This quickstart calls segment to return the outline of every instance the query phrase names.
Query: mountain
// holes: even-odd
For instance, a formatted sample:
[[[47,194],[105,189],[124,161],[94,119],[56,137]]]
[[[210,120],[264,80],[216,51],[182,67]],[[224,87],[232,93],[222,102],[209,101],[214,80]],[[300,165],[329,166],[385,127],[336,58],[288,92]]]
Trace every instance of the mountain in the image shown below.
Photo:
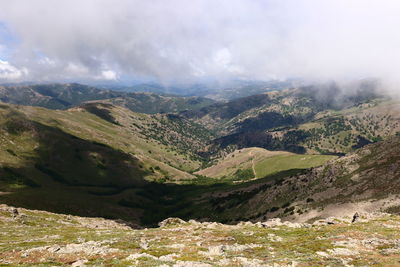
[[[168,215],[192,220],[200,218],[209,221],[216,221],[224,223],[237,223],[241,221],[251,221],[256,222],[278,217],[287,220],[301,222],[314,221],[320,218],[326,218],[332,216],[351,216],[357,212],[385,212],[398,213],[400,206],[400,189],[399,185],[400,171],[400,137],[392,137],[385,141],[368,145],[345,156],[328,162],[320,167],[284,170],[280,172],[269,174],[264,178],[237,184],[220,184],[220,186],[210,186],[210,190],[205,186],[187,188],[183,189],[177,187],[174,192],[179,202],[179,208],[170,206],[160,201],[155,210],[148,210],[145,216],[157,214],[163,210],[174,211]],[[161,194],[160,199],[165,197],[166,192]],[[191,192],[187,193],[190,188]]]
[[[127,109],[100,103],[90,103],[68,110],[50,110],[37,107],[0,104],[0,136],[1,140],[0,159],[0,191],[10,193],[0,196],[2,203],[12,203],[32,208],[86,215],[127,218],[134,221],[139,219],[140,212],[126,208],[118,203],[124,195],[135,196],[132,193],[154,181],[165,182],[194,179],[196,177],[190,173],[200,168],[204,160],[196,153],[206,147],[206,141],[211,138],[209,132],[200,126],[177,116],[163,114],[151,115],[131,112]],[[141,202],[143,197],[138,196],[137,201]]]
[[[128,108],[132,111],[151,114],[163,112],[173,113],[189,109],[197,109],[211,104],[216,101],[201,97],[182,97],[167,95],[160,95],[153,93],[135,93],[119,92],[107,90],[101,90],[94,87],[73,83],[69,84],[49,84],[10,86],[0,86],[0,102],[23,105],[38,106],[53,109],[67,109],[79,105],[84,102],[103,100],[109,103],[116,103]]]
[[[210,266],[217,264],[228,266],[267,266],[272,264],[333,265],[396,265],[398,261],[400,194],[400,137],[395,135],[356,149],[342,157],[312,154],[296,154],[286,151],[270,151],[257,147],[240,149],[215,160],[215,165],[206,167],[209,162],[205,152],[216,137],[212,131],[179,114],[143,114],[102,102],[88,102],[66,110],[54,110],[38,107],[0,104],[0,203],[0,264],[17,265],[124,265],[155,266],[164,264],[179,266]],[[375,100],[339,110],[324,110],[325,117],[314,117],[314,121],[345,114],[363,114],[367,111],[395,116],[397,102]],[[365,115],[365,125],[379,120]],[[397,128],[394,120],[387,120],[393,129]],[[253,177],[248,175],[248,170],[253,171]]]
[[[235,99],[276,90],[282,90],[288,88],[299,86],[303,82],[296,80],[288,80],[284,81],[274,80],[267,81],[247,80],[235,79],[237,80],[223,81],[207,81],[190,84],[192,83],[169,85],[162,85],[154,82],[144,83],[139,83],[134,85],[102,84],[95,85],[97,87],[105,89],[110,89],[114,91],[131,92],[151,92],[159,94],[169,94],[183,96],[197,96],[204,97],[218,101],[226,102]]]
[[[320,154],[343,155],[366,144],[378,141],[394,135],[399,131],[398,102],[377,93],[377,86],[370,83],[363,83],[351,91],[343,92],[335,84],[321,88],[317,87],[303,87],[271,92],[233,100],[226,103],[218,103],[196,110],[184,111],[179,114],[206,127],[217,135],[210,148],[210,153],[219,153],[221,149],[230,152],[236,149],[251,147],[260,147],[270,150],[284,150],[299,153]]]
[[[243,220],[261,220],[265,218],[280,217],[291,220],[307,220],[330,214],[328,206],[348,205],[367,190],[366,197],[367,204],[381,192],[384,199],[397,192],[397,187],[389,185],[396,182],[397,170],[398,122],[398,101],[384,98],[366,89],[349,94],[335,96],[340,102],[329,102],[313,88],[306,87],[272,92],[211,105],[195,110],[172,113],[147,114],[134,112],[119,103],[112,104],[111,98],[84,102],[72,108],[52,110],[40,107],[4,104],[0,108],[0,192],[0,201],[10,205],[85,216],[99,216],[130,221],[138,225],[151,226],[170,216],[233,223]],[[377,177],[387,177],[382,187]],[[377,207],[392,208],[381,202]],[[325,207],[327,214],[320,212]],[[390,188],[393,192],[381,188]]]

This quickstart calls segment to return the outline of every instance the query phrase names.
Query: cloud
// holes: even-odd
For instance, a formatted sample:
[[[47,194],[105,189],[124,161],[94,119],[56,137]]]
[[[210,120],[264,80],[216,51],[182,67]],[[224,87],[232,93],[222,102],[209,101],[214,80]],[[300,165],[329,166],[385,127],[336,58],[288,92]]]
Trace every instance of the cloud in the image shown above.
[[[10,62],[0,60],[0,80],[9,81],[11,81],[19,79],[28,73],[29,72],[25,69],[20,70],[13,66],[8,63]]]
[[[118,77],[117,73],[111,70],[104,70],[106,71],[102,71],[100,79],[109,80],[116,80]]]
[[[373,77],[382,78],[395,84],[400,82],[400,34],[398,30],[400,2],[395,0],[221,0],[154,0],[150,1],[140,0],[6,0],[0,2],[0,19],[18,41],[6,50],[13,51],[7,59],[15,67],[28,69],[30,74],[19,78],[35,80],[92,79],[102,78],[112,80],[122,77],[155,78],[164,81],[195,81],[204,77],[265,79],[276,78],[282,79],[296,77],[316,81]]]

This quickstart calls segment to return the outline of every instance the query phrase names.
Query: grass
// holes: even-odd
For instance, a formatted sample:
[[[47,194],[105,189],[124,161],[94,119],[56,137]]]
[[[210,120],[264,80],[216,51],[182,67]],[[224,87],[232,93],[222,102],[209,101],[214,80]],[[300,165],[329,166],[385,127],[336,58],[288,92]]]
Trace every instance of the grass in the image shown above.
[[[253,225],[229,225],[219,224],[212,228],[207,224],[194,224],[188,223],[172,225],[162,228],[152,228],[139,230],[129,229],[122,225],[100,219],[78,217],[20,209],[20,217],[15,219],[3,204],[0,208],[0,264],[11,266],[68,266],[76,260],[86,259],[88,265],[113,266],[158,266],[163,264],[172,265],[180,261],[184,265],[190,262],[206,263],[220,266],[219,260],[225,259],[226,266],[243,266],[240,259],[273,265],[291,264],[294,260],[301,266],[342,266],[344,260],[356,266],[397,266],[399,262],[397,242],[400,236],[396,229],[400,222],[400,216],[384,216],[372,218],[365,222],[353,224],[338,221],[336,225],[313,226],[298,228],[283,226],[264,228]],[[81,244],[89,241],[99,242],[96,246],[117,249],[117,251],[91,255],[87,252],[60,254],[50,252],[44,249],[26,253],[30,249],[57,245],[62,247],[68,244]],[[329,252],[337,248],[342,248],[358,253],[354,255],[335,255]],[[222,254],[207,256],[210,247],[223,246]],[[134,260],[127,259],[128,255],[145,253],[154,257],[141,256]],[[160,257],[171,254],[172,259],[164,262]],[[140,247],[141,242],[148,243],[148,248]],[[320,252],[329,254],[329,257],[320,256]],[[239,246],[243,248],[236,250],[230,249]],[[338,245],[337,241],[347,241]],[[375,242],[368,242],[372,237]]]
[[[322,165],[328,161],[337,158],[336,156],[318,155],[303,155],[292,154],[288,155],[279,155],[258,161],[255,164],[256,177],[259,178],[265,177],[272,174],[287,170],[294,169],[304,169],[318,166]]]

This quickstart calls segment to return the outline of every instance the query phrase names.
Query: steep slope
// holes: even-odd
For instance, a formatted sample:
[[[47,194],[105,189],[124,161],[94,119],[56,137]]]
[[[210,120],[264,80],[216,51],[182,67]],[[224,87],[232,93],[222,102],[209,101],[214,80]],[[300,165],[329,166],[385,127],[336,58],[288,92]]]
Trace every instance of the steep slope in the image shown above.
[[[65,109],[77,106],[86,101],[92,101],[105,100],[106,103],[117,104],[126,107],[133,111],[152,114],[162,112],[177,112],[189,109],[197,109],[215,103],[213,100],[200,97],[183,97],[160,95],[153,93],[135,93],[119,92],[107,90],[101,90],[94,87],[73,83],[69,84],[51,84],[35,85],[13,86],[0,86],[0,101],[7,103],[35,106],[39,106],[52,109]]]
[[[322,166],[308,170],[292,170],[270,175],[265,178],[235,186],[226,186],[212,192],[203,193],[199,191],[186,210],[181,210],[175,214],[176,216],[197,218],[201,217],[226,222],[233,222],[243,220],[259,220],[276,217],[281,217],[292,220],[306,221],[313,218],[343,215],[350,215],[358,211],[398,211],[400,206],[400,189],[399,185],[400,171],[400,137],[394,137],[385,141],[368,145],[344,157],[329,162]]]
[[[135,113],[123,108],[102,104],[91,103],[78,108],[67,110],[50,110],[42,108],[7,105],[0,105],[0,183],[0,201],[26,207],[85,215],[93,215],[128,219],[138,223],[142,209],[124,207],[120,202],[126,194],[140,203],[144,198],[136,194],[140,188],[149,186],[149,181],[170,182],[177,182],[181,179],[189,180],[196,177],[187,172],[200,168],[203,159],[195,153],[202,149],[209,133],[201,127],[176,116],[164,115],[150,115]]]
[[[201,109],[182,112],[183,116],[203,125],[216,133],[217,138],[213,140],[209,149],[209,154],[222,156],[237,149],[252,147],[259,147],[271,150],[283,150],[298,153],[342,155],[370,143],[382,140],[399,132],[400,120],[399,101],[381,96],[366,85],[359,90],[343,93],[334,88],[328,87],[326,91],[311,87],[305,87],[272,92],[234,100],[226,103],[217,103]]]

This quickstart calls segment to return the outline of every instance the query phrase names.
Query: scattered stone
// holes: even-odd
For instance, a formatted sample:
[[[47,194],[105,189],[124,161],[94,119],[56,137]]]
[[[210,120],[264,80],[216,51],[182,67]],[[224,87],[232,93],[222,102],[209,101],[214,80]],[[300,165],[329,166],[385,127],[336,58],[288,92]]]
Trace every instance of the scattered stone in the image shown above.
[[[283,241],[283,238],[272,233],[271,233],[269,234],[268,235],[268,239],[271,241],[275,242],[279,242]]]
[[[326,252],[321,251],[317,251],[316,254],[323,257],[329,257],[330,255]]]
[[[223,255],[226,249],[226,246],[224,245],[217,245],[219,246],[214,246],[208,247],[208,251],[207,252],[201,251],[198,253],[207,256],[218,256]]]
[[[12,207],[11,210],[12,217],[15,218],[19,215],[19,212],[17,208]]]
[[[177,243],[176,244],[168,245],[167,247],[171,248],[180,249],[184,248],[185,246],[185,244]]]
[[[260,247],[262,247],[262,245],[256,244],[248,244],[244,245],[240,244],[235,244],[231,245],[222,245],[212,246],[208,247],[208,251],[204,252],[205,251],[201,251],[198,253],[207,256],[220,256],[225,254],[225,252],[229,251],[236,252],[245,251],[243,250],[250,249]]]
[[[71,267],[83,267],[87,266],[84,264],[88,261],[86,260],[79,260],[71,264]]]
[[[175,253],[171,253],[173,254],[164,255],[159,257],[158,260],[163,261],[173,261],[175,257],[178,257],[179,255]]]
[[[178,261],[172,266],[175,267],[212,267],[212,265],[205,263],[193,261]]]
[[[273,218],[275,219],[271,219],[265,222],[263,222],[261,223],[262,227],[273,227],[282,226],[282,223],[280,218]]]
[[[175,225],[187,223],[185,221],[179,218],[168,218],[162,221],[158,224],[161,227],[165,227],[171,225]]]
[[[110,248],[106,246],[102,246],[101,242],[90,241],[85,243],[79,244],[68,244],[64,246],[54,245],[50,246],[38,247],[29,249],[24,251],[24,255],[29,256],[31,252],[42,251],[46,251],[51,253],[60,254],[71,254],[84,253],[88,255],[103,255],[120,251],[115,248]]]
[[[149,247],[149,245],[147,241],[143,238],[141,238],[139,245],[142,249],[147,250]]]
[[[353,248],[353,250],[346,248],[336,248],[332,249],[329,249],[327,250],[329,254],[337,256],[351,256],[359,254],[359,252],[354,250]]]
[[[61,248],[60,246],[56,245],[50,247],[46,250],[51,253],[55,253],[59,251]]]
[[[127,257],[126,260],[135,260],[139,258],[145,258],[158,259],[158,258],[152,255],[145,253],[134,253],[136,254],[132,254]]]
[[[206,227],[210,229],[216,229],[222,226],[222,224],[214,222],[210,223],[206,223]]]

